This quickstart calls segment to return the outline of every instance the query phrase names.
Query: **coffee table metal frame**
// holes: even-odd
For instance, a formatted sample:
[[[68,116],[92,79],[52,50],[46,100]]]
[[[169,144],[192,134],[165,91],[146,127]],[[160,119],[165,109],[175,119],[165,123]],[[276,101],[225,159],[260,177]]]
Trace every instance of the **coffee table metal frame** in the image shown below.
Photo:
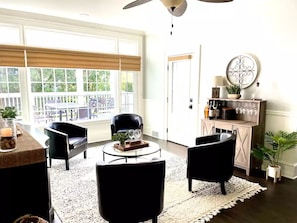
[[[112,156],[117,157],[119,158],[111,161],[109,162],[114,162],[118,160],[123,159],[127,162],[128,158],[134,158],[136,159],[140,157],[150,155],[159,152],[161,158],[161,149],[159,145],[158,144],[151,141],[145,141],[149,143],[149,145],[150,146],[137,149],[130,150],[126,151],[122,151],[114,147],[114,144],[118,142],[115,141],[111,142],[110,142],[104,145],[102,149],[103,155],[103,161],[105,161],[105,156],[106,154]]]

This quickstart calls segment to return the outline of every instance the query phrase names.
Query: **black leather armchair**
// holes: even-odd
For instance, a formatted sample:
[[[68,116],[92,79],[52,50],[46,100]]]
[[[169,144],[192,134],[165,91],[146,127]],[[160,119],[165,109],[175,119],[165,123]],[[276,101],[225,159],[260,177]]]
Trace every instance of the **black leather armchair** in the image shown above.
[[[152,219],[152,223],[157,223],[158,215],[163,211],[164,193],[165,164],[165,160],[153,160],[148,162],[136,163],[109,164],[101,162],[96,164],[97,186],[99,213],[106,221],[113,223],[121,223],[125,222],[134,223],[145,221]]]
[[[219,182],[221,187],[222,194],[226,195],[225,184],[233,175],[234,163],[236,137],[235,132],[231,134],[226,133],[204,136],[196,138],[196,146],[190,147],[188,148],[187,157],[187,169],[188,187],[189,191],[192,191],[192,179],[213,182]]]
[[[77,155],[82,152],[84,153],[84,158],[88,157],[87,156],[88,139],[87,136],[87,128],[82,127],[78,125],[72,123],[62,122],[52,122],[48,127],[44,128],[44,132],[49,138],[48,142],[49,156],[49,166],[51,166],[51,159],[64,159],[66,166],[66,170],[69,170],[69,159]]]
[[[142,133],[143,131],[143,120],[141,116],[137,114],[117,114],[119,115],[115,115],[111,120],[111,136],[116,133],[119,132],[125,132],[130,129],[141,129]]]

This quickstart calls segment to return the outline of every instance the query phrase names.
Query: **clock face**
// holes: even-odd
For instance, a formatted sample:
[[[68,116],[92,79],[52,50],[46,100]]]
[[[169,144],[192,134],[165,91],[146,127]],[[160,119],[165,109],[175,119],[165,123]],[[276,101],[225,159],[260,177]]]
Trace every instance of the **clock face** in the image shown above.
[[[236,85],[240,85],[242,89],[243,88],[246,88],[250,86],[255,80],[258,74],[257,64],[253,57],[249,55],[241,55],[234,57],[229,63],[226,72],[226,77],[229,84]]]

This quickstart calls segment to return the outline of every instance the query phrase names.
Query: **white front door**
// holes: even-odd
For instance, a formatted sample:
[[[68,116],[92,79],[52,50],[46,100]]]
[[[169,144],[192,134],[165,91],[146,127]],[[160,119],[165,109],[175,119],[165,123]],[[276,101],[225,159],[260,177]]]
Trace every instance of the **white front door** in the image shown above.
[[[195,62],[200,60],[193,60],[196,55],[193,54],[188,57],[178,56],[176,57],[180,59],[169,61],[168,78],[168,102],[167,115],[168,119],[167,138],[170,141],[183,145],[188,146],[193,145],[195,141],[195,137],[197,136],[198,124],[198,88],[199,73],[197,67],[199,67],[199,61],[198,64],[192,64]]]

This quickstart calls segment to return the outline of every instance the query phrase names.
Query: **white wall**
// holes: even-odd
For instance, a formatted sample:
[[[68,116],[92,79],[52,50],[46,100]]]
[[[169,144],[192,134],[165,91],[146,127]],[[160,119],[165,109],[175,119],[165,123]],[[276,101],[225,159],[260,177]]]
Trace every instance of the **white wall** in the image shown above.
[[[175,48],[188,48],[189,44],[193,47],[201,43],[201,70],[199,102],[201,112],[206,102],[206,100],[211,94],[211,77],[217,75],[224,75],[229,61],[234,57],[243,53],[249,53],[254,55],[260,63],[258,79],[260,83],[259,93],[267,102],[266,131],[274,131],[281,130],[290,131],[297,130],[297,119],[295,114],[297,110],[295,87],[297,48],[297,31],[296,27],[297,15],[297,0],[234,0],[233,2],[224,4],[210,4],[194,1],[188,1],[188,8],[185,14],[181,17],[173,19],[174,27],[172,36],[169,35],[168,27],[164,27],[164,32],[154,36],[146,36],[145,76],[144,80],[145,88],[144,94],[146,123],[151,125],[145,129],[147,134],[158,131],[160,138],[166,138],[164,122],[165,116],[164,107],[165,97],[164,88],[166,88],[165,78],[166,74],[164,56],[166,52]],[[285,169],[283,174],[291,178],[297,178],[297,149],[285,153],[282,161]],[[255,83],[250,87],[243,92],[245,98],[250,98],[255,89]],[[203,113],[198,114],[202,119]]]

